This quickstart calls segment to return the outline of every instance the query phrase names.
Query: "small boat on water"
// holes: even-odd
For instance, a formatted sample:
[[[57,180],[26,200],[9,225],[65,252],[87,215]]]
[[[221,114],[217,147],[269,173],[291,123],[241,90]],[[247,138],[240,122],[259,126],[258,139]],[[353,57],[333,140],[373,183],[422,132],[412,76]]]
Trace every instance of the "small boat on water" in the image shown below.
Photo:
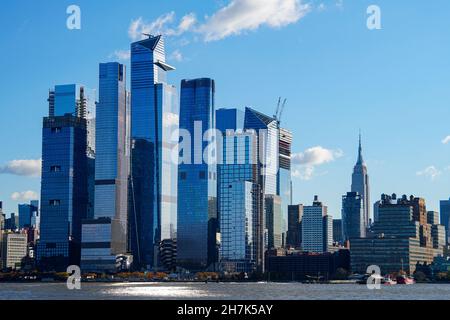
[[[400,275],[402,276],[398,276],[396,280],[397,280],[397,284],[411,285],[415,283],[415,280],[413,278],[405,276],[406,275]]]
[[[383,280],[383,284],[386,285],[393,286],[391,285],[396,285],[397,283],[397,281],[393,279],[389,276],[386,276]]]

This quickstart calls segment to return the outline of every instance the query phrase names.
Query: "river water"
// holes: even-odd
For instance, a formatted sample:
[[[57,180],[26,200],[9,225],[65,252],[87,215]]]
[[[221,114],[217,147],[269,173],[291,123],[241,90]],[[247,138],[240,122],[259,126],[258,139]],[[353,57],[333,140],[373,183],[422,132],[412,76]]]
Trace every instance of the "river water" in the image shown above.
[[[0,300],[44,300],[48,299],[65,300],[115,300],[134,299],[161,300],[186,299],[227,300],[316,300],[399,300],[450,300],[450,284],[417,284],[409,286],[402,285],[392,286],[382,286],[380,290],[369,290],[365,285],[349,284],[311,284],[289,283],[160,283],[82,283],[81,290],[68,290],[64,283],[0,283]]]

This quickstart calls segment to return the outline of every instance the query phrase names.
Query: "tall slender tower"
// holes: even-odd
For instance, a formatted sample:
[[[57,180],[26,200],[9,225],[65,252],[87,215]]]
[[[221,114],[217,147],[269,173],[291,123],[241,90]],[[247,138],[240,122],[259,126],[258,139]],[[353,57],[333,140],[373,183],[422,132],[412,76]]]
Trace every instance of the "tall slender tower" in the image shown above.
[[[172,155],[176,150],[178,141],[172,140],[174,132],[179,128],[179,107],[176,88],[167,83],[167,72],[176,70],[165,62],[164,40],[162,36],[149,36],[148,38],[131,44],[131,130],[132,142],[131,153],[130,216],[131,248],[135,265],[142,269],[156,269],[160,264],[160,246],[164,241],[169,242],[176,239],[177,221],[177,196],[178,164],[172,161]]]
[[[354,168],[352,176],[352,180],[351,191],[359,193],[361,195],[363,202],[363,217],[364,227],[367,228],[369,224],[370,212],[370,194],[369,179],[367,167],[363,159],[362,152],[362,146],[361,133],[359,136],[359,142],[358,157],[357,162]]]
[[[217,170],[216,165],[207,163],[203,157],[203,152],[208,146],[210,142],[205,141],[200,145],[194,145],[194,154],[189,152],[189,156],[179,165],[178,198],[177,262],[185,268],[203,270],[211,264],[217,261],[217,248],[216,244],[217,222]],[[215,128],[215,108],[214,104],[215,90],[215,81],[208,78],[189,80],[182,80],[181,85],[180,114],[180,128],[188,131],[192,137],[199,133],[203,136]],[[180,150],[180,152],[187,152],[187,150]]]
[[[127,206],[129,166],[129,137],[128,132],[129,128],[128,115],[130,110],[127,102],[126,79],[126,71],[125,66],[116,62],[99,64],[99,100],[96,111],[96,150],[95,173],[95,208],[93,217],[83,221],[82,232],[81,266],[84,271],[116,271],[116,256],[127,254]]]

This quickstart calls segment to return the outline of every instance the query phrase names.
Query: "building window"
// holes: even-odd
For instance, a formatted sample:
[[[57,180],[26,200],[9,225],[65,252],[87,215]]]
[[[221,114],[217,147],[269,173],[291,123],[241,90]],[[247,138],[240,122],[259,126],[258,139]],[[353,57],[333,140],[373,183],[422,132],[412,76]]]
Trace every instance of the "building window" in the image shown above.
[[[204,171],[200,171],[199,174],[199,179],[204,180],[206,179],[206,172]]]
[[[51,172],[60,172],[61,170],[61,166],[51,166],[50,169]]]
[[[50,206],[60,206],[60,200],[50,200],[49,202]]]
[[[52,127],[51,130],[52,133],[60,133],[62,130],[62,128],[60,127]]]
[[[186,180],[187,176],[187,173],[185,172],[180,172],[179,177],[180,175],[180,180]]]

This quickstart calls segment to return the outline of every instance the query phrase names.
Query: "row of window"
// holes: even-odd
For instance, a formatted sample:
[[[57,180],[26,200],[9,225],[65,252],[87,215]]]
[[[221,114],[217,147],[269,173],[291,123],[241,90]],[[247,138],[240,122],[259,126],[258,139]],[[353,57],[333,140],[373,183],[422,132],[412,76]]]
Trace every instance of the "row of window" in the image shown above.
[[[206,171],[199,171],[198,176],[199,179],[202,180],[206,180]],[[208,179],[211,180],[215,180],[217,179],[217,175],[216,172],[208,172],[209,174]],[[179,179],[182,180],[186,180],[187,178],[187,172],[180,172],[179,175]]]

